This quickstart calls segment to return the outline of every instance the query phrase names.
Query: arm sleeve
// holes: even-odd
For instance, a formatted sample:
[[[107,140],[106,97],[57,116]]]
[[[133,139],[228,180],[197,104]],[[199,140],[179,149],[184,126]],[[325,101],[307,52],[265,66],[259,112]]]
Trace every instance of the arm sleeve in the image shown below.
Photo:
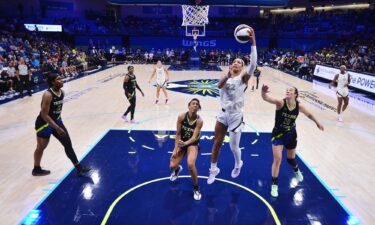
[[[251,76],[253,75],[257,65],[257,50],[256,46],[251,46],[251,55],[250,53],[251,58],[250,63],[247,69],[247,74]]]

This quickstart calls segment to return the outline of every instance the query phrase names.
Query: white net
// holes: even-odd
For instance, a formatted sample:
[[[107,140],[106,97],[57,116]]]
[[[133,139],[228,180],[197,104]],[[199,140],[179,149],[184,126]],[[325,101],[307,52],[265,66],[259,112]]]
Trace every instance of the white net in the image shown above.
[[[183,15],[183,19],[182,26],[203,26],[209,23],[208,16],[209,7],[208,5],[204,6],[192,5],[182,5]]]

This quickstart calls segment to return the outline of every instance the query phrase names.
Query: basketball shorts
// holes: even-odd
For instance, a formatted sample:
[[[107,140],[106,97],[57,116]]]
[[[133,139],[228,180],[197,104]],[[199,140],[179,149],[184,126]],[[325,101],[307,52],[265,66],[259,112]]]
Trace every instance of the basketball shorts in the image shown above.
[[[288,131],[280,130],[274,128],[272,132],[272,138],[271,140],[273,145],[282,145],[288,150],[295,149],[297,145],[297,133],[295,128]]]
[[[156,85],[160,87],[163,87],[167,85],[167,82],[164,78],[164,80],[158,80],[156,81]]]
[[[173,156],[171,156],[171,160],[178,157],[182,155],[183,157],[186,156],[187,152],[189,146],[196,146],[198,147],[198,151],[200,150],[199,141],[194,143],[193,143],[189,145],[182,147],[176,156],[171,155]]]
[[[337,93],[336,91],[337,97],[342,98],[348,97],[349,93],[349,92],[348,88],[343,88],[345,89],[337,89]]]
[[[37,136],[43,138],[49,138],[51,135],[52,134],[56,132],[56,130],[42,119],[38,117],[35,123],[35,128]],[[63,124],[61,118],[59,118],[53,122],[57,123],[56,124],[62,128],[65,126]]]
[[[196,143],[193,143],[189,145],[185,146],[181,148],[182,151],[187,152],[189,146],[197,146],[198,148],[198,152],[200,149],[199,142],[194,142]]]
[[[244,126],[243,117],[243,113],[241,112],[229,112],[224,109],[222,109],[219,113],[217,117],[216,116],[217,121],[228,127],[228,131],[236,133],[238,132],[242,132]]]
[[[125,95],[126,97],[129,101],[129,102],[134,98],[135,100],[136,96],[135,93],[136,93],[135,89],[129,96],[129,92],[125,91]]]

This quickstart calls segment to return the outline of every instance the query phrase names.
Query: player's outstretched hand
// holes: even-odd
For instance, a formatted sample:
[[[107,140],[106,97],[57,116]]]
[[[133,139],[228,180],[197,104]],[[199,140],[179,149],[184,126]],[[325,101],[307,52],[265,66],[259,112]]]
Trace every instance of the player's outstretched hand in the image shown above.
[[[252,44],[255,44],[255,33],[254,29],[250,27],[248,32],[249,36],[250,39]]]
[[[269,87],[267,85],[263,85],[262,88],[262,92],[267,93],[271,92],[269,91]]]

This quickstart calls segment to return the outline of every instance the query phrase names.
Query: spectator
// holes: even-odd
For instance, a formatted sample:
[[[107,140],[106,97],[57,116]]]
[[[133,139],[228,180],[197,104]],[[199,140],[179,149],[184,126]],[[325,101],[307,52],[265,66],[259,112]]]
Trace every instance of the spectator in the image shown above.
[[[8,69],[9,68],[5,67],[1,70],[0,75],[0,96],[4,95],[2,94],[8,95],[5,97],[13,97],[13,93],[15,92],[13,89],[13,81],[10,77],[8,73]]]
[[[32,74],[30,70],[29,71],[29,67],[25,62],[24,58],[21,58],[19,64],[17,68],[17,78],[20,83],[20,94],[23,99],[24,93],[23,95],[24,87],[26,86],[28,93],[29,96],[32,96],[31,86],[32,80]]]

